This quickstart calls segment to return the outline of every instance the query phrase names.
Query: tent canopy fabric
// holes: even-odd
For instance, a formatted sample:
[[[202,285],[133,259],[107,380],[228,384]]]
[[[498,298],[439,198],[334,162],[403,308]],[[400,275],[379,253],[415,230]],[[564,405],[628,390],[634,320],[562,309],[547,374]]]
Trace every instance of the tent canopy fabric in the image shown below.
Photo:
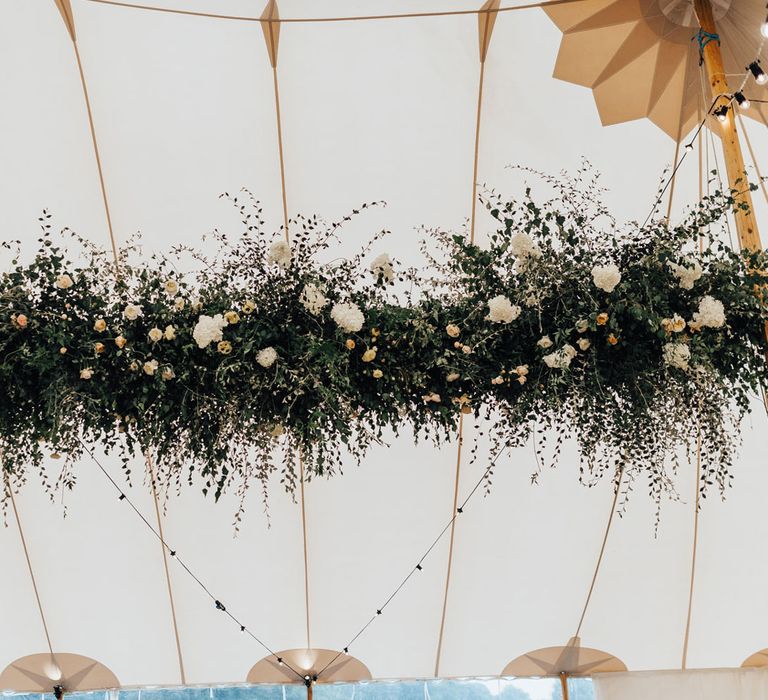
[[[581,2],[547,7],[547,13],[564,34],[554,71],[555,77],[592,88],[602,123],[608,125],[647,117],[675,140],[683,140],[703,118],[713,101],[707,89],[710,83],[701,69],[699,52],[700,42],[695,35],[698,26],[693,2],[672,0],[585,0]],[[761,0],[717,0],[711,3],[718,27],[717,37],[702,37],[702,41],[720,41],[729,86],[732,92],[743,91],[755,104],[745,114],[763,124],[768,120],[768,89],[745,78],[746,67],[762,55],[766,39],[755,29],[765,20],[765,7]]]
[[[266,4],[247,0],[144,0],[144,5],[253,17],[256,22],[159,12],[80,0],[65,2],[10,0],[0,5],[0,162],[0,206],[4,240],[22,239],[22,257],[33,255],[41,210],[105,248],[110,242],[86,107],[70,30],[76,34],[117,245],[140,232],[144,257],[182,243],[212,252],[203,235],[214,228],[237,234],[240,216],[217,195],[247,187],[261,202],[269,236],[283,225],[283,187],[289,216],[315,213],[334,221],[366,201],[388,202],[346,226],[338,256],[357,249],[381,228],[391,230],[380,246],[405,264],[420,264],[421,226],[465,232],[471,209],[480,62],[477,14],[282,24],[274,73],[260,18]],[[161,502],[164,536],[200,579],[272,649],[343,648],[383,602],[451,517],[456,468],[456,443],[434,449],[403,434],[330,480],[313,480],[306,488],[308,597],[305,593],[301,507],[276,481],[270,485],[267,517],[257,488],[248,495],[246,515],[237,538],[231,523],[239,503],[232,493],[217,503],[189,487]],[[565,644],[574,634],[597,559],[613,494],[608,481],[587,488],[579,484],[575,448],[567,445],[558,470],[545,469],[537,487],[529,483],[537,461],[531,445],[501,459],[489,495],[476,498],[457,523],[441,650],[437,660],[449,543],[442,539],[421,571],[349,650],[379,678],[498,675],[510,660],[534,649]],[[107,665],[123,685],[175,684],[181,677],[161,552],[156,540],[91,460],[78,464],[76,488],[49,499],[33,477],[16,499],[54,651],[87,655]],[[541,9],[499,12],[487,51],[477,163],[479,185],[519,198],[526,183],[545,196],[535,177],[507,168],[515,163],[551,173],[578,167],[585,156],[602,172],[608,205],[619,219],[644,220],[674,151],[666,135],[645,120],[603,129],[591,98],[582,88],[551,78],[562,34]],[[680,668],[690,582],[695,464],[676,475],[680,500],[662,503],[659,531],[645,484],[636,482],[626,510],[614,523],[581,635],[584,646],[614,654],[631,670]],[[768,524],[764,512],[766,415],[756,400],[728,499],[706,498],[700,517],[697,573],[687,666],[731,668],[767,645]],[[214,606],[176,562],[168,563],[187,683],[239,682],[266,652]],[[14,516],[8,512],[8,527],[0,528],[0,667],[28,654],[46,652],[46,642]],[[279,18],[334,17],[479,9],[464,0],[279,0]],[[155,507],[139,460],[125,485],[118,460],[97,456],[149,520]],[[465,445],[478,439],[479,459],[462,463],[458,493],[467,494],[486,467],[487,438],[472,421],[465,421]],[[699,173],[694,153],[678,172],[673,218],[699,197]],[[699,143],[703,171],[715,169],[716,146],[706,134]],[[768,152],[767,129],[753,121],[747,126],[757,154]],[[279,86],[284,178],[280,166],[274,80]],[[478,206],[478,242],[493,229],[492,219]],[[766,202],[757,200],[758,221],[768,223]]]

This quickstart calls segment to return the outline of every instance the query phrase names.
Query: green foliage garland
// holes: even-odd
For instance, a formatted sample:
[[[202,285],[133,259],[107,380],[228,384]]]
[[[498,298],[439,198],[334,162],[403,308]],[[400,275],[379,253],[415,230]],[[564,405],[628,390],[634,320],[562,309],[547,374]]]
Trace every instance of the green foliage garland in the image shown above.
[[[20,484],[28,469],[40,467],[51,452],[64,455],[64,467],[54,482],[71,487],[85,444],[120,452],[126,468],[137,451],[152,453],[159,480],[166,485],[197,481],[217,496],[232,486],[243,496],[249,484],[280,470],[288,488],[295,486],[295,455],[301,454],[308,474],[330,474],[340,469],[343,451],[360,460],[372,443],[405,426],[438,442],[452,434],[462,411],[489,420],[492,451],[555,435],[554,457],[568,436],[580,446],[582,479],[589,481],[622,468],[627,475],[646,475],[654,498],[669,490],[680,450],[701,441],[703,485],[728,485],[742,417],[766,375],[764,325],[765,254],[741,255],[722,245],[708,232],[735,203],[722,193],[703,200],[681,225],[616,226],[601,203],[599,189],[581,173],[574,178],[543,178],[556,194],[548,202],[506,201],[491,192],[485,203],[500,225],[484,246],[470,244],[464,236],[431,230],[423,246],[429,272],[402,268],[384,254],[368,265],[372,242],[354,258],[319,263],[336,245],[345,222],[329,225],[316,218],[300,218],[293,224],[291,246],[264,237],[257,204],[248,197],[233,198],[247,231],[237,241],[218,233],[219,253],[211,259],[192,253],[198,272],[180,276],[173,267],[192,251],[182,249],[137,266],[130,263],[131,247],[123,251],[117,283],[107,253],[67,231],[83,252],[77,265],[56,242],[46,213],[38,253],[31,264],[18,263],[0,279],[0,448],[5,472]]]

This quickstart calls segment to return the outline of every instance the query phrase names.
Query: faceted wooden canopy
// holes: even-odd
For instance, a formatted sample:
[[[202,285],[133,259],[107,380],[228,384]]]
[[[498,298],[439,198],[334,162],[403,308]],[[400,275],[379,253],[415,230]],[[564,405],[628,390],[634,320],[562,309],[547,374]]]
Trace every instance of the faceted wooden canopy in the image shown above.
[[[120,684],[113,672],[105,666],[92,658],[76,654],[58,652],[53,655],[49,653],[41,653],[22,657],[11,663],[0,675],[0,689],[11,689],[17,692],[34,692],[49,693],[53,691],[54,687],[59,686],[66,692],[97,690],[118,688]]]
[[[570,639],[566,646],[558,646],[539,649],[526,653],[510,662],[502,671],[502,676],[557,676],[564,674],[571,676],[588,676],[594,673],[622,672],[627,670],[625,664],[616,657],[599,650],[580,646],[580,638],[576,637]]]
[[[703,117],[711,102],[709,85],[699,66],[698,25],[692,0],[585,0],[581,2],[555,5],[544,8],[547,14],[563,33],[553,77],[591,88],[603,126],[647,117],[675,140],[681,140]],[[710,0],[718,30],[729,86],[735,93],[741,86],[748,67],[760,54],[767,58],[768,48],[761,43],[760,27],[766,16],[766,0]],[[753,100],[768,100],[768,87],[758,85],[750,75],[744,87],[744,95],[753,102],[744,114],[768,125],[768,105],[758,103]]]
[[[302,681],[292,670],[298,671],[302,676],[314,677],[319,676],[318,680],[322,682],[351,682],[371,679],[372,675],[367,667],[359,660],[345,653],[327,649],[310,648],[312,649],[291,649],[278,652],[274,655],[266,657],[255,664],[248,673],[247,678],[248,683],[301,683]]]
[[[741,665],[742,668],[764,668],[768,667],[768,648],[766,648],[753,654],[746,659]]]

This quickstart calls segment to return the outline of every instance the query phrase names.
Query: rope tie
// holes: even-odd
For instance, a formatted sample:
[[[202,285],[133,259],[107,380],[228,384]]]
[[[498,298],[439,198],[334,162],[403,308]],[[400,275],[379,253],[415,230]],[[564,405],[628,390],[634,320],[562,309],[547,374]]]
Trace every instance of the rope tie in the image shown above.
[[[692,41],[696,40],[699,48],[699,67],[703,64],[704,59],[703,56],[704,50],[711,41],[716,41],[719,46],[721,43],[720,36],[716,33],[710,33],[700,28],[696,35],[690,40]]]

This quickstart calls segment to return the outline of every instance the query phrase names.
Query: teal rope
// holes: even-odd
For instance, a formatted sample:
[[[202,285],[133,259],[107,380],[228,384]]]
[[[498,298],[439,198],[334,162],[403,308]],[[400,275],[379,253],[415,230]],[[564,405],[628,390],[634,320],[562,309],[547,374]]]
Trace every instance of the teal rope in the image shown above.
[[[722,44],[718,33],[710,33],[700,28],[697,34],[690,41],[697,40],[699,47],[699,65],[701,65],[703,61],[703,53],[706,46],[712,41],[717,41],[718,45]]]

